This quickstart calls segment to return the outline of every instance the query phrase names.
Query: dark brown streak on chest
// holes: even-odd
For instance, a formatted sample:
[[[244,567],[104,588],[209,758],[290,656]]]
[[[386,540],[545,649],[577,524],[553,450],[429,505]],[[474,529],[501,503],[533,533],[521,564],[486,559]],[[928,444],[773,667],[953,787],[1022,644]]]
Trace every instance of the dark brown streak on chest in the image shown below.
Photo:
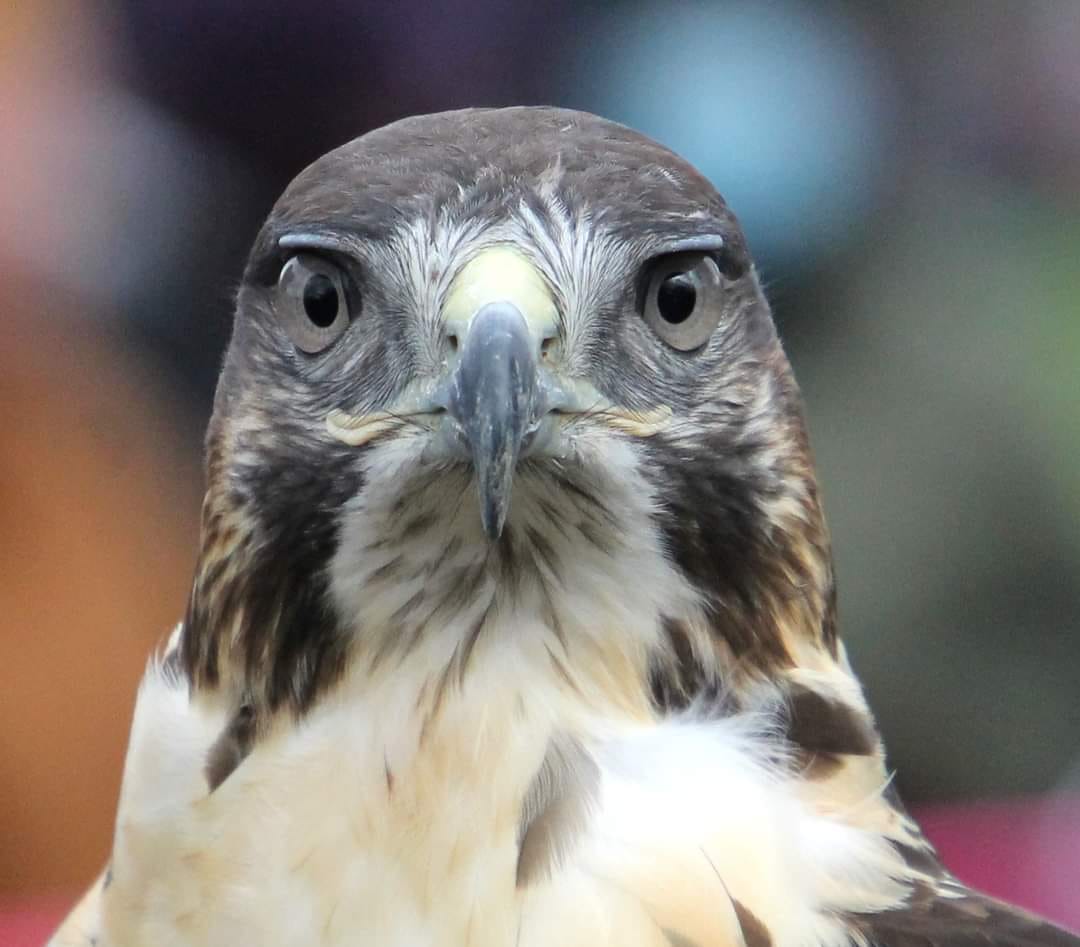
[[[869,717],[862,711],[851,707],[835,698],[830,698],[801,684],[790,683],[785,690],[787,717],[786,737],[795,746],[809,754],[846,755],[866,756],[874,753],[879,745],[878,735]]]
[[[239,765],[250,751],[255,735],[255,709],[250,705],[242,705],[235,713],[223,732],[208,751],[205,772],[208,785],[211,792],[218,788]]]

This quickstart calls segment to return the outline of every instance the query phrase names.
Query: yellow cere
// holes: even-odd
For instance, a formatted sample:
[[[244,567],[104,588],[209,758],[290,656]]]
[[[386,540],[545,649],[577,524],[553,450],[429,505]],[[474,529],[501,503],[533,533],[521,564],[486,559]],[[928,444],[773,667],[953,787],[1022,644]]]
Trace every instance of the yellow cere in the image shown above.
[[[542,338],[557,325],[557,310],[551,291],[536,267],[519,251],[509,246],[495,246],[481,252],[464,266],[453,281],[443,309],[443,316],[449,329],[463,339],[475,314],[488,303],[509,302],[518,308],[535,337]]]

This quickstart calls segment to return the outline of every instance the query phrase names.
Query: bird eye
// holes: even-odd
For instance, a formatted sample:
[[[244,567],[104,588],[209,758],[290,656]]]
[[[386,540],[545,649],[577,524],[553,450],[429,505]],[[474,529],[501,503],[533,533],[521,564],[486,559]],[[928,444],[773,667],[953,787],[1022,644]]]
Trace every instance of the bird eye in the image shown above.
[[[717,263],[711,255],[696,252],[669,254],[653,264],[644,302],[643,313],[645,320],[661,339],[674,348],[684,352],[698,349],[706,343],[719,322],[723,311],[722,299],[723,279]]]
[[[278,282],[278,309],[290,338],[297,348],[309,354],[315,354],[328,348],[346,329],[350,321],[349,304],[344,288],[345,280],[340,269],[324,258],[310,254],[300,253],[288,260],[281,271]]]

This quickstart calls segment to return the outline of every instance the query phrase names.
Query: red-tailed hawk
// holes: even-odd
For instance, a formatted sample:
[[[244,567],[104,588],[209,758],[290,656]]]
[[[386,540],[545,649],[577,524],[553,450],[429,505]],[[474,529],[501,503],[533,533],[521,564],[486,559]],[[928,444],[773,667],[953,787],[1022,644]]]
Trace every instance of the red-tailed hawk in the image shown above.
[[[1080,943],[1044,922],[967,890],[949,875],[891,790],[880,738],[837,634],[831,554],[796,386],[738,224],[712,186],[686,162],[635,132],[586,114],[550,109],[472,110],[408,119],[366,135],[318,160],[290,185],[257,238],[245,273],[209,436],[202,544],[187,614],[140,688],[109,869],[55,942],[109,945],[459,945],[463,947],[831,947]]]

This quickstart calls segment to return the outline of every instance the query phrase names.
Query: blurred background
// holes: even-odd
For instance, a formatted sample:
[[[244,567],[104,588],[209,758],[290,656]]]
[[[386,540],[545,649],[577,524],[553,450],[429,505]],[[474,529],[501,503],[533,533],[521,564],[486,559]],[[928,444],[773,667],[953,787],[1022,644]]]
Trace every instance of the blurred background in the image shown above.
[[[805,396],[838,558],[842,628],[884,732],[901,788],[961,875],[1080,926],[1080,165],[1080,2],[677,2],[662,0],[437,3],[129,0],[91,4],[43,0],[7,4],[0,13],[0,396],[5,433],[0,466],[0,905],[62,904],[105,860],[135,687],[147,654],[182,613],[197,539],[201,443],[246,248],[280,190],[306,164],[331,147],[402,115],[469,105],[543,103],[585,108],[637,127],[690,158],[718,185],[746,228]]]

